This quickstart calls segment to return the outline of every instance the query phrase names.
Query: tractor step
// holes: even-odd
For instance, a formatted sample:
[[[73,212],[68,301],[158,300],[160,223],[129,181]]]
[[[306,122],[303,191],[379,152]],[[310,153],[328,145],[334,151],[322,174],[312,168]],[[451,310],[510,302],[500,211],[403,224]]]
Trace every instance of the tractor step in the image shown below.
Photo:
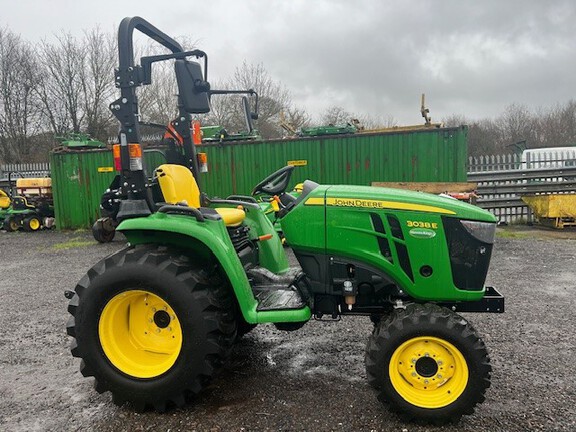
[[[282,310],[300,309],[306,306],[306,304],[298,290],[294,287],[291,289],[274,289],[276,288],[268,289],[265,288],[261,289],[255,289],[255,295],[258,301],[257,311]]]
[[[293,268],[281,275],[277,275],[262,267],[254,267],[247,271],[254,295],[258,302],[257,311],[290,310],[301,309],[308,305],[305,298],[302,294],[298,287],[298,282],[302,276],[302,271],[298,268]]]

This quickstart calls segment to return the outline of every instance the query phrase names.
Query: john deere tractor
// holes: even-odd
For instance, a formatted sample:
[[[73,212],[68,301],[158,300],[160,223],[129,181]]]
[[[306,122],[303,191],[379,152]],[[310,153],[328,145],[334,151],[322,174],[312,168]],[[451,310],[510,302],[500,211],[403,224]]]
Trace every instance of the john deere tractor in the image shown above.
[[[299,197],[285,193],[292,168],[283,168],[258,187],[263,193],[280,197],[280,225],[300,265],[290,267],[279,237],[258,204],[246,199],[211,200],[202,193],[190,127],[191,114],[209,112],[209,86],[206,75],[206,56],[201,50],[186,51],[174,40],[141,18],[124,18],[119,27],[119,67],[114,74],[121,96],[109,106],[120,123],[118,153],[121,167],[117,229],[129,239],[127,247],[95,264],[67,295],[70,299],[67,332],[73,337],[72,354],[82,359],[81,374],[95,377],[97,392],[110,391],[115,404],[128,403],[137,410],[152,408],[162,412],[171,406],[183,406],[190,395],[199,394],[226,360],[236,339],[261,323],[274,323],[280,330],[296,330],[312,319],[331,321],[350,315],[364,316],[375,324],[366,346],[365,361],[368,380],[391,409],[418,421],[439,423],[456,420],[482,402],[490,383],[491,367],[486,346],[469,321],[458,312],[504,312],[504,299],[495,289],[484,286],[495,236],[496,218],[482,209],[454,200],[421,193],[371,187],[322,185],[306,179]],[[137,88],[152,82],[152,63],[173,59],[179,94],[177,100],[179,115],[172,123],[182,137],[185,165],[165,164],[157,168],[148,182],[139,141]],[[133,36],[135,28],[167,48],[172,53],[134,60]]]

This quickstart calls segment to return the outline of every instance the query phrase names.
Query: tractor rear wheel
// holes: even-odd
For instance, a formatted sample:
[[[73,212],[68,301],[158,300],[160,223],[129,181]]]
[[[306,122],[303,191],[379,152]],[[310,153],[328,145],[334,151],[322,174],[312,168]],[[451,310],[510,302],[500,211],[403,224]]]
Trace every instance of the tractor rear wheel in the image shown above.
[[[12,232],[16,231],[21,227],[19,219],[13,216],[8,216],[5,220],[3,224],[3,227],[5,231]]]
[[[368,342],[365,360],[369,383],[378,390],[380,400],[389,405],[391,409],[407,419],[427,423],[440,424],[457,421],[463,414],[472,414],[476,405],[484,401],[486,389],[490,386],[491,367],[485,345],[474,329],[465,319],[448,309],[431,304],[419,305],[414,304],[393,312],[389,317],[378,324]]]
[[[162,247],[139,246],[125,249],[99,262],[79,282],[68,308],[71,316],[67,326],[68,334],[76,339],[72,342],[72,355],[82,358],[81,373],[85,376],[95,376],[97,392],[111,391],[114,402],[119,405],[129,401],[138,412],[150,407],[162,412],[170,405],[183,406],[187,396],[198,393],[207,383],[228,355],[236,335],[234,303],[229,290],[218,277],[210,277],[183,255]]]
[[[23,221],[23,227],[24,231],[31,232],[36,231],[40,229],[42,225],[42,223],[39,217],[35,215],[34,215],[26,217]]]

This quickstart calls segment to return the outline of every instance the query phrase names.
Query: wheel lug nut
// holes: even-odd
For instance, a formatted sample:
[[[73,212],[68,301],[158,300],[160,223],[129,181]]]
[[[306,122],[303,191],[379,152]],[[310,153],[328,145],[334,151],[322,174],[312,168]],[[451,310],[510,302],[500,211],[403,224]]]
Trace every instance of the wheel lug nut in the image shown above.
[[[154,307],[153,306],[151,310],[153,311],[151,312],[156,312],[156,308]]]
[[[437,378],[442,379],[442,375],[440,373],[439,375],[438,373]]]
[[[444,363],[440,360],[438,361],[437,362],[438,366],[440,366]]]
[[[412,372],[412,374],[410,374],[414,377],[415,377],[417,376],[416,372]]]
[[[161,331],[160,327],[159,329],[158,327],[156,330],[157,333],[160,333]]]
[[[417,360],[416,359],[412,359],[411,362],[415,364]]]
[[[429,353],[425,353],[424,355],[425,357],[429,357]]]
[[[149,323],[153,323],[153,319],[151,318],[147,321],[149,321]]]
[[[424,380],[424,384],[428,384],[429,382],[429,380]]]

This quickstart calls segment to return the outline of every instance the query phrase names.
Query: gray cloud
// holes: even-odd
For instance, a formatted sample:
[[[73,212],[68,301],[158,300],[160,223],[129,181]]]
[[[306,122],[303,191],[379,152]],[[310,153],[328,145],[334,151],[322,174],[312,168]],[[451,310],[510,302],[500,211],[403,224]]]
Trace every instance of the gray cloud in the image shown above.
[[[166,5],[144,5],[140,2],[115,2],[100,0],[98,6],[56,0],[41,3],[37,24],[24,6],[10,2],[10,16],[2,18],[1,22],[29,39],[36,39],[64,28],[76,33],[97,24],[108,29],[126,15],[141,15],[172,35],[188,35],[210,53],[212,78],[224,78],[245,60],[251,63],[263,63],[272,76],[283,83],[292,93],[295,104],[317,114],[330,106],[339,105],[350,111],[379,117],[392,116],[402,123],[419,123],[419,96],[424,91],[434,119],[461,113],[471,118],[495,117],[510,103],[521,103],[533,108],[562,103],[572,98],[572,72],[576,54],[576,43],[572,28],[576,17],[576,4],[570,0],[547,2],[537,0],[517,1],[390,1],[267,1],[261,0],[235,1],[215,0],[208,2],[173,1]]]

